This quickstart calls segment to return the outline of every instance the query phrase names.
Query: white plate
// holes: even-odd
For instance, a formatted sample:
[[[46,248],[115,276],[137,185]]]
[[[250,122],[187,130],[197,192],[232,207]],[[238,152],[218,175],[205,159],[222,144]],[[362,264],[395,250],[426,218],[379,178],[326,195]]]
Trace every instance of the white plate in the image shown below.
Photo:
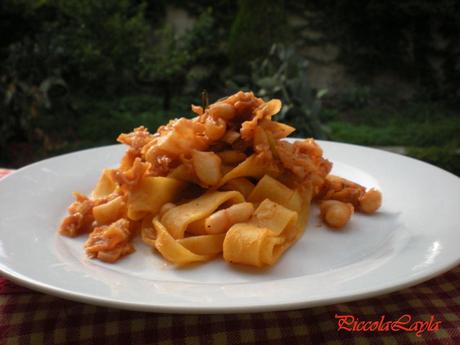
[[[318,209],[313,209],[308,228],[303,236],[281,259],[274,267],[264,270],[236,267],[227,264],[221,259],[202,265],[179,269],[166,263],[138,240],[135,253],[114,264],[106,264],[86,258],[83,248],[84,237],[74,239],[58,236],[56,228],[66,213],[66,208],[72,201],[71,191],[90,192],[104,167],[117,165],[125,148],[117,145],[82,151],[46,160],[21,169],[0,181],[0,272],[20,284],[43,292],[78,301],[100,305],[134,310],[181,313],[215,313],[282,310],[330,304],[364,298],[393,291],[424,281],[448,270],[460,263],[460,179],[438,168],[407,157],[369,148],[332,142],[319,142],[324,150],[325,156],[334,162],[333,173],[349,178],[370,187],[377,187],[383,192],[384,200],[383,206],[377,214],[370,216],[355,214],[350,223],[341,231],[331,231],[324,226],[318,227]]]

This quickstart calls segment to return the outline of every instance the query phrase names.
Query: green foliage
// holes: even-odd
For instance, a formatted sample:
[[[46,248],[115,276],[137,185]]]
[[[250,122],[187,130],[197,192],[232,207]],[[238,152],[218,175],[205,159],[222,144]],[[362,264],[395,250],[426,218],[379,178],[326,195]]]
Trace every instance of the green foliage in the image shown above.
[[[101,99],[97,97],[75,97],[72,111],[68,110],[63,116],[56,118],[52,112],[44,112],[32,122],[34,127],[47,134],[47,145],[42,146],[42,154],[47,155],[56,154],[97,145],[115,144],[117,136],[123,132],[130,132],[133,128],[143,125],[153,132],[170,117],[163,113],[161,109],[161,98],[138,94],[120,97]]]
[[[331,129],[331,137],[335,140],[373,146],[390,146],[394,145],[427,147],[431,146],[460,145],[460,120],[456,114],[439,106],[439,107],[424,105],[429,108],[422,112],[423,104],[406,106],[397,110],[384,110],[376,108],[366,108],[338,116],[327,124]]]
[[[276,0],[264,1],[266,0],[238,0],[238,12],[231,28],[229,39],[229,58],[234,71],[240,72],[249,70],[249,62],[267,54],[273,42],[282,41],[286,36],[286,32],[287,26],[284,5],[284,1]]]
[[[377,146],[404,145],[410,154],[458,172],[458,155],[460,126],[457,113],[426,102],[428,98],[459,99],[460,61],[460,3],[454,0],[424,1],[333,0],[300,2],[296,1],[202,0],[184,3],[180,1],[106,0],[5,0],[0,2],[0,33],[0,66],[0,166],[12,160],[20,146],[32,156],[20,164],[52,154],[96,145],[113,143],[118,134],[142,124],[153,130],[172,116],[188,115],[190,102],[199,103],[200,90],[207,89],[212,100],[224,94],[224,78],[230,78],[231,92],[244,86],[263,96],[280,98],[285,104],[278,118],[298,128],[297,136],[310,136]],[[420,88],[418,104],[406,106],[393,102],[394,93],[381,97],[368,87],[351,88],[325,110],[323,103],[324,90],[314,90],[309,83],[308,63],[290,46],[276,45],[272,47],[272,42],[285,42],[290,34],[285,7],[295,15],[306,14],[309,27],[318,25],[341,50],[341,59],[358,79],[369,80],[377,73],[391,72],[402,76]],[[196,19],[193,28],[180,35],[164,20],[168,5],[184,9]],[[302,47],[315,43],[303,40]]]
[[[155,37],[156,45],[143,50],[140,55],[140,64],[141,68],[139,78],[142,83],[147,83],[156,87],[163,95],[163,105],[165,109],[170,109],[170,100],[173,95],[180,95],[186,90],[193,89],[193,85],[201,82],[209,77],[212,71],[211,69],[200,70],[193,67],[201,64],[208,60],[212,60],[215,56],[220,54],[219,49],[214,47],[216,44],[216,31],[214,27],[215,23],[213,17],[212,12],[209,8],[201,14],[197,19],[192,29],[179,36],[174,31],[171,27],[166,25],[155,32]],[[193,92],[197,93],[200,91],[195,89]]]
[[[112,1],[108,0],[98,1],[85,0],[81,1],[56,1],[54,3],[58,11],[59,20],[51,23],[51,31],[60,33],[56,38],[56,46],[62,49],[62,53],[67,59],[67,79],[77,78],[77,81],[107,86],[113,85],[113,89],[123,88],[125,83],[129,82],[139,63],[139,55],[143,48],[150,29],[144,17],[144,5],[134,5],[130,0]],[[79,72],[74,76],[73,71]]]
[[[117,99],[97,100],[99,99],[85,100],[79,105],[80,110],[84,115],[81,120],[82,125],[78,128],[77,137],[95,142],[108,144],[115,143],[115,139],[120,133],[130,131],[134,128],[142,125],[148,128],[153,132],[162,124],[165,122],[166,118],[161,112],[161,104],[159,99],[146,95],[142,96],[126,96]]]
[[[129,0],[113,1],[68,1],[49,0],[49,1],[25,2],[31,4],[23,20],[39,22],[38,27],[34,30],[26,31],[23,36],[12,44],[3,48],[7,55],[6,62],[2,67],[2,73],[15,76],[20,80],[25,80],[29,83],[36,84],[50,76],[58,76],[71,83],[85,84],[89,87],[97,85],[111,86],[115,82],[113,88],[122,87],[129,79],[125,72],[138,64],[139,53],[144,44],[149,28],[144,18],[144,5],[133,5]],[[17,4],[17,1],[9,0],[10,4]]]
[[[408,149],[407,154],[416,158],[432,163],[460,176],[460,136],[460,119],[455,111],[435,103],[417,103],[395,109],[385,109],[372,107],[350,110],[346,113],[340,113],[336,110],[323,111],[321,115],[322,120],[328,119],[327,123],[331,130],[330,136],[332,140],[371,146],[401,146]]]
[[[43,146],[46,150],[53,146],[51,139],[59,133],[65,139],[79,115],[72,108],[76,88],[81,92],[90,91],[92,95],[102,95],[113,94],[116,90],[127,89],[132,79],[128,71],[136,71],[131,67],[137,65],[139,52],[147,34],[148,26],[143,16],[143,5],[134,5],[128,0],[114,2],[110,1],[28,1],[8,0],[2,4],[15,21],[7,22],[6,32],[16,32],[15,27],[18,23],[29,23],[20,28],[14,40],[1,40],[0,55],[3,59],[0,65],[0,138],[0,150],[5,150],[9,141],[23,142],[39,146]],[[54,125],[53,131],[47,126],[41,125],[47,123]]]
[[[15,142],[34,147],[43,152],[48,153],[68,147],[79,147],[78,142],[111,143],[119,132],[129,130],[142,123],[155,129],[165,117],[161,114],[161,109],[175,109],[174,100],[188,91],[197,95],[203,84],[215,77],[217,68],[206,66],[207,61],[213,63],[223,54],[215,35],[223,35],[222,31],[216,30],[212,10],[203,10],[191,30],[179,36],[168,26],[155,20],[156,13],[148,13],[154,17],[147,18],[147,7],[143,1],[38,0],[34,1],[7,0],[0,4],[7,18],[14,18],[1,23],[3,31],[14,33],[12,40],[3,35],[0,39],[0,130],[0,161],[6,159],[3,153],[9,150],[8,143]],[[150,109],[119,103],[131,94],[141,95],[137,100],[144,105],[148,103],[143,97],[150,97],[154,101]],[[162,6],[149,5],[149,10]]]

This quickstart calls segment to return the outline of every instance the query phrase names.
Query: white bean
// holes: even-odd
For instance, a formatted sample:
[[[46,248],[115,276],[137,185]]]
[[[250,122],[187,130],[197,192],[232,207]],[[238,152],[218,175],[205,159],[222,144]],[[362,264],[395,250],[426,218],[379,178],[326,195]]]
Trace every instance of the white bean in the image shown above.
[[[205,228],[207,233],[213,234],[226,232],[231,226],[237,223],[244,222],[250,218],[254,211],[254,207],[252,203],[248,202],[243,202],[218,211],[209,216],[205,221]]]

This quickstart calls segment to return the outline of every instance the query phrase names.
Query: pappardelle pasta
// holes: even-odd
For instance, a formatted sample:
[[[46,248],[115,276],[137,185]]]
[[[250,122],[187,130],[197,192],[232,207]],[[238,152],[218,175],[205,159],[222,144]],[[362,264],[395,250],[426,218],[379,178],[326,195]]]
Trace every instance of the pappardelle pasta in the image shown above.
[[[302,236],[309,217],[310,203],[315,200],[320,203],[321,218],[330,227],[341,228],[348,222],[354,211],[373,213],[381,206],[381,192],[330,174],[332,163],[323,157],[323,152],[313,138],[291,142],[283,140],[296,129],[288,125],[272,120],[272,116],[280,111],[282,104],[277,98],[266,102],[252,93],[241,91],[206,107],[192,105],[192,111],[197,115],[193,118],[178,118],[161,127],[152,135],[145,127],[136,128],[131,133],[119,135],[118,141],[129,146],[117,168],[104,170],[90,196],[74,193],[75,198],[59,228],[60,234],[71,237],[89,234],[85,247],[87,256],[107,262],[114,262],[135,251],[132,241],[135,236],[140,235],[144,243],[153,248],[168,261],[177,265],[206,262],[221,254],[226,262],[260,267],[272,265]]]

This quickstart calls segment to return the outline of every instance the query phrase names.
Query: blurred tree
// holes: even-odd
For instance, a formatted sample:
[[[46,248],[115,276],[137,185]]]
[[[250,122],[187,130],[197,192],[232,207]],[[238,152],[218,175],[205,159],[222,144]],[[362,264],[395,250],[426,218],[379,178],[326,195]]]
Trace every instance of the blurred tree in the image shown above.
[[[277,118],[282,121],[288,122],[294,125],[297,129],[296,135],[307,137],[314,137],[318,139],[326,139],[327,128],[319,121],[319,114],[321,107],[321,97],[328,91],[324,90],[314,90],[309,83],[308,72],[308,61],[297,53],[293,47],[280,44],[274,44],[271,48],[269,53],[266,57],[258,59],[252,62],[252,80],[256,88],[254,90],[259,96],[271,98],[278,98],[283,100],[283,107]]]
[[[0,156],[4,156],[8,141],[21,142],[45,148],[50,147],[53,137],[58,137],[62,140],[71,140],[74,136],[79,113],[73,110],[72,100],[80,94],[88,94],[92,96],[102,96],[132,87],[132,74],[137,69],[139,52],[148,33],[149,27],[144,17],[142,4],[132,4],[130,0],[110,1],[39,0],[35,1],[8,0],[1,2],[2,16],[5,20],[1,22],[3,32],[12,33],[11,37],[1,34],[0,55],[2,62],[0,66]]]
[[[214,20],[212,15],[212,11],[208,9],[201,14],[197,19],[192,29],[179,36],[174,31],[170,26],[166,25],[156,31],[154,37],[154,42],[140,52],[140,70],[138,82],[144,85],[149,85],[156,88],[163,95],[163,109],[169,110],[171,106],[171,100],[174,95],[182,95],[186,87],[187,76],[194,65],[213,59],[218,52],[216,48],[216,32],[214,29]],[[199,90],[194,90],[198,94]]]
[[[101,91],[105,93],[131,87],[139,65],[139,57],[141,50],[145,49],[150,29],[144,15],[145,6],[143,2],[138,3],[128,0],[120,0],[116,1],[106,0],[97,1],[85,0],[72,1],[66,0],[49,0],[57,7],[59,19],[49,25],[51,31],[60,33],[56,37],[54,51],[59,52],[66,58],[66,70],[64,75],[66,80],[74,80],[82,87],[86,82],[93,92]],[[102,88],[94,88],[98,85]]]
[[[315,90],[310,86],[308,74],[308,61],[298,53],[293,46],[278,43],[272,45],[270,51],[264,56],[252,61],[250,65],[251,69],[250,76],[237,75],[226,83],[230,93],[242,89],[253,90],[259,97],[282,99],[283,107],[277,116],[278,120],[292,124],[296,129],[296,135],[306,137],[314,137],[318,139],[327,139],[328,128],[320,122],[319,115],[321,108],[321,98],[326,94],[327,90]]]
[[[100,1],[82,0],[6,0],[0,3],[0,29],[13,34],[0,36],[0,147],[0,161],[9,141],[48,150],[67,143],[81,140],[89,131],[79,131],[89,112],[99,121],[109,123],[105,128],[112,128],[100,134],[102,140],[107,135],[112,140],[113,132],[119,128],[110,117],[116,117],[119,123],[139,123],[128,108],[120,112],[111,111],[110,104],[131,96],[137,97],[144,108],[138,114],[153,114],[162,118],[156,110],[169,109],[173,98],[189,92],[198,95],[201,88],[219,84],[219,64],[226,63],[222,39],[228,35],[228,30],[216,26],[212,9],[203,5],[192,29],[178,36],[163,19],[169,2],[163,1],[147,4],[141,0]],[[217,8],[231,10],[232,6],[222,0]],[[130,101],[131,112],[138,112],[134,102]],[[156,100],[147,103],[143,97],[148,95]],[[156,101],[160,96],[163,100],[163,108]],[[150,104],[154,104],[156,109],[146,109]],[[155,125],[159,121],[147,121]]]
[[[238,0],[238,11],[231,28],[229,39],[229,58],[234,71],[238,71],[238,73],[249,71],[249,62],[267,54],[271,46],[275,42],[279,42],[286,38],[287,32],[287,23],[284,5],[284,1],[280,0]]]

